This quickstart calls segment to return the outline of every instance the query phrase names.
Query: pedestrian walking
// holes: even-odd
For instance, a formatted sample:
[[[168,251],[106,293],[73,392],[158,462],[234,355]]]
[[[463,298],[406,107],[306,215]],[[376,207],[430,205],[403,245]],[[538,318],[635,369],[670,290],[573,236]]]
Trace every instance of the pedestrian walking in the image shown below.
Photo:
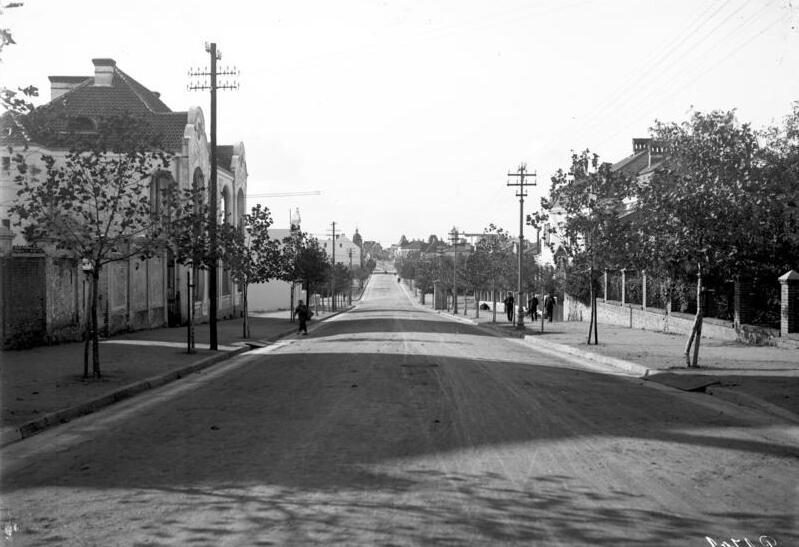
[[[295,310],[295,314],[299,321],[299,326],[298,335],[301,331],[305,335],[307,335],[307,321],[309,318],[311,313],[307,306],[305,305],[303,300],[299,300],[298,305]]]
[[[554,296],[552,294],[548,294],[545,300],[545,304],[546,314],[549,322],[553,321],[555,302]]]
[[[538,299],[536,295],[531,295],[531,296],[528,302],[528,310],[529,314],[533,321],[537,320],[537,307],[539,303]]]
[[[503,301],[508,321],[513,323],[514,307],[515,300],[512,293],[508,292],[506,297]]]

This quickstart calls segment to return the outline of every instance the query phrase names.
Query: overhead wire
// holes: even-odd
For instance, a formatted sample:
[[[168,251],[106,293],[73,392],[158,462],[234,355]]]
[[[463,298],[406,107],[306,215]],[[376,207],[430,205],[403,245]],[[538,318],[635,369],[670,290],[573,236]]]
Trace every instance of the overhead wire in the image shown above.
[[[656,98],[660,95],[668,96],[666,104],[671,104],[675,100],[677,93],[681,91],[701,78],[711,73],[742,49],[761,36],[776,25],[783,19],[781,15],[772,20],[753,34],[749,34],[721,58],[709,58],[706,54],[704,57],[707,61],[693,70],[688,74],[682,77],[680,81],[670,83],[668,87],[651,93],[643,98],[645,110],[639,110],[638,114],[629,119],[628,123],[616,124],[614,132],[606,135],[598,144],[605,144],[629,128],[663,107],[664,102],[659,100],[646,102],[649,98]],[[751,26],[752,20],[746,20],[728,32],[724,38],[738,32],[741,28]],[[705,53],[716,51],[724,41],[718,42]],[[760,9],[755,16],[759,20],[764,10]]]
[[[645,59],[638,68],[634,70],[638,75],[634,75],[619,86],[618,90],[596,105],[589,116],[585,121],[589,123],[591,119],[601,116],[601,112],[608,110],[618,102],[623,100],[625,96],[632,95],[636,92],[635,88],[640,86],[639,82],[648,78],[660,65],[680,48],[689,38],[693,36],[715,16],[722,9],[732,0],[723,0],[720,4],[712,13],[707,13],[712,10],[713,4],[709,4],[683,31],[672,40],[667,40],[664,48],[651,60]]]
[[[670,73],[675,69],[679,70],[686,58],[692,58],[701,59],[706,58],[708,49],[700,52],[698,48],[709,41],[723,28],[726,23],[748,5],[747,0],[743,0],[738,6],[729,13],[706,33],[690,44],[688,49],[661,69],[659,63],[657,67],[653,66],[653,70],[658,69],[647,82],[630,91],[627,95],[631,96],[631,101],[627,101],[623,105],[629,112],[631,104],[641,103],[641,97],[648,97],[652,95],[652,90],[656,91],[666,87],[665,82],[670,86],[672,81],[669,77]],[[584,129],[590,130],[596,128],[603,120],[601,118],[585,125]],[[767,4],[753,16],[757,17],[771,6]],[[610,114],[610,108],[600,115],[606,117]],[[671,53],[675,53],[678,49],[674,48],[664,60],[672,56]],[[750,21],[745,21],[736,28],[741,28]],[[718,14],[718,10],[713,12],[714,16]],[[725,2],[722,7],[726,6],[729,2]]]

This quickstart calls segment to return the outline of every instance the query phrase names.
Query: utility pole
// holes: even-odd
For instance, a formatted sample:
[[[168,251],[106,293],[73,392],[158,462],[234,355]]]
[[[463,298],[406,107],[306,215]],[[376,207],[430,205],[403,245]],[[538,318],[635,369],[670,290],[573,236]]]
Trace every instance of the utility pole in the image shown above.
[[[336,234],[336,222],[334,221],[331,223],[332,227],[332,260],[331,279],[330,283],[331,289],[331,311],[336,311],[335,294],[335,267],[336,263],[335,258]]]
[[[527,182],[527,178],[536,176],[536,172],[528,173],[526,163],[521,163],[516,173],[508,173],[508,177],[518,177],[518,182],[512,182],[508,179],[507,186],[520,187],[515,196],[519,197],[520,207],[518,261],[517,307],[517,321],[516,325],[518,329],[524,329],[524,320],[522,310],[522,272],[524,241],[523,237],[524,217],[524,199],[527,195],[525,186],[535,186],[535,182]]]
[[[218,83],[217,76],[238,76],[238,70],[234,68],[226,68],[221,71],[217,71],[217,60],[221,59],[221,53],[214,42],[206,43],[204,48],[210,55],[210,70],[193,69],[189,71],[189,77],[209,77],[208,82],[193,83],[188,86],[188,90],[210,90],[210,155],[211,171],[209,181],[209,244],[210,248],[209,287],[210,311],[209,309],[210,350],[218,350],[217,325],[218,290],[217,284],[218,264],[217,247],[217,198],[217,157],[216,134],[216,95],[217,89],[239,89],[238,81]]]
[[[352,280],[349,281],[348,301],[348,305],[351,306],[352,302]],[[352,248],[348,248],[349,262],[349,267],[350,275],[352,275]]]
[[[453,227],[449,235],[453,248],[453,265],[454,263],[453,272],[453,315],[458,315],[457,292],[457,259],[458,257],[457,246],[459,239],[459,233],[456,227]]]

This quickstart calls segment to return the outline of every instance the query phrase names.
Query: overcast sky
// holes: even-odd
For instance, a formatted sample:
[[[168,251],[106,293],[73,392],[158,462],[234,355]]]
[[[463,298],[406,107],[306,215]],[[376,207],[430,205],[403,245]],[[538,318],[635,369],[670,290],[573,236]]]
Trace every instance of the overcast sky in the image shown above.
[[[349,237],[357,226],[364,238],[391,244],[405,234],[408,238],[444,235],[453,227],[476,233],[492,222],[518,233],[519,204],[513,189],[506,187],[507,172],[524,162],[539,175],[525,208],[530,213],[557,167],[568,167],[570,150],[589,148],[611,162],[631,154],[631,138],[646,136],[653,120],[683,121],[691,110],[738,109],[739,118],[758,127],[779,122],[799,97],[799,9],[786,0],[603,0],[301,1],[25,0],[25,6],[4,12],[2,27],[10,27],[18,44],[5,49],[0,74],[4,86],[36,84],[49,101],[48,75],[92,75],[92,57],[112,57],[121,69],[161,96],[174,111],[200,105],[209,116],[208,93],[186,91],[188,68],[209,65],[203,42],[216,41],[222,53],[221,65],[235,65],[241,71],[239,91],[219,92],[218,143],[244,142],[247,154],[250,194],[319,191],[321,195],[259,199],[272,210],[277,226],[287,227],[290,208],[300,207],[304,229],[323,237],[333,220]]]

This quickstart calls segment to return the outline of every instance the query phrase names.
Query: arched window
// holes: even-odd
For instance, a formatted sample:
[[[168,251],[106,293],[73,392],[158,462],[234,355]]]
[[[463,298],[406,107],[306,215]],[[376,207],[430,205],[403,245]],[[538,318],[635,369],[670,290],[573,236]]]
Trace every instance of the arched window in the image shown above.
[[[70,117],[67,122],[67,129],[69,132],[80,133],[91,133],[96,131],[96,125],[93,119],[83,116],[78,116],[76,117]]]
[[[150,202],[151,212],[155,215],[164,215],[171,216],[170,203],[170,193],[174,191],[174,186],[175,182],[170,173],[165,171],[158,171],[153,175],[150,186]]]
[[[236,207],[237,223],[240,228],[243,224],[244,215],[246,214],[245,209],[246,206],[245,201],[245,196],[243,190],[239,189],[237,196]]]
[[[192,185],[194,205],[194,212],[199,213],[202,209],[205,194],[204,177],[202,171],[199,167],[194,170],[192,181]],[[198,264],[193,264],[194,295],[194,301],[199,302],[203,301],[204,293],[204,281],[205,273]],[[196,231],[195,237],[202,237],[203,226],[201,222],[197,221],[194,227]]]
[[[200,207],[204,202],[204,195],[205,191],[204,180],[204,176],[201,169],[197,167],[194,172],[192,182],[193,198],[195,202],[195,212],[199,211]]]
[[[221,192],[221,201],[222,201],[220,209],[221,219],[221,223],[232,223],[233,220],[231,214],[231,206],[230,191],[226,185]]]

